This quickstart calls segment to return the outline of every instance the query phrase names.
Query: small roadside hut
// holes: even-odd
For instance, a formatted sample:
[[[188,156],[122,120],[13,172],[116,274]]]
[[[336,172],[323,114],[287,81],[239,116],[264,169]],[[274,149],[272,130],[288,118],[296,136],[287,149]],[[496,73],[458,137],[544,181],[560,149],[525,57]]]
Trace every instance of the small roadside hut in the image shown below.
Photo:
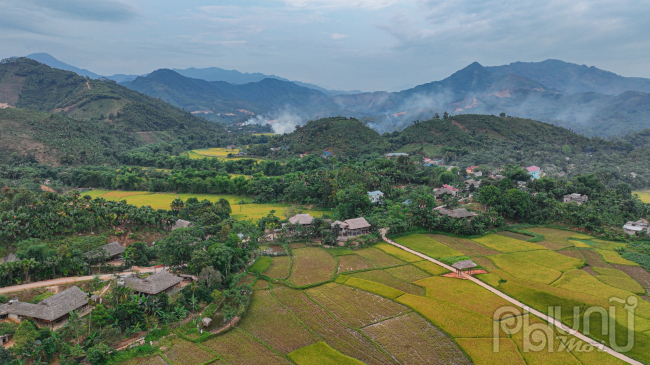
[[[471,260],[463,260],[465,261],[460,261],[453,264],[452,267],[456,269],[456,272],[459,277],[462,276],[462,272],[463,270],[467,270],[470,275],[473,273],[473,269],[478,266]]]

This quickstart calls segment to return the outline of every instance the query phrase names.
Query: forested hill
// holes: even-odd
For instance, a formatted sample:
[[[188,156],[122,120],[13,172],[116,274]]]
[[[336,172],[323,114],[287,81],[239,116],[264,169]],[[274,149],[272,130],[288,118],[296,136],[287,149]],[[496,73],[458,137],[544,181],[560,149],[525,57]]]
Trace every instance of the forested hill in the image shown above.
[[[288,149],[291,153],[296,154],[308,153],[322,155],[326,149],[337,155],[341,154],[352,157],[375,152],[382,153],[388,150],[389,146],[386,140],[375,131],[360,121],[353,118],[334,117],[310,121],[303,127],[297,128],[294,132],[273,138],[268,146],[280,146]]]
[[[152,143],[169,142],[178,145],[180,149],[198,148],[218,145],[224,136],[223,128],[155,98],[134,91],[110,81],[90,80],[71,72],[52,68],[27,58],[3,60],[0,64],[0,105],[5,108],[0,115],[0,149],[4,152],[16,152],[22,155],[34,155],[40,162],[59,163],[102,163],[115,161],[115,156],[127,150]],[[97,140],[97,144],[81,143]],[[25,127],[24,135],[18,132]]]

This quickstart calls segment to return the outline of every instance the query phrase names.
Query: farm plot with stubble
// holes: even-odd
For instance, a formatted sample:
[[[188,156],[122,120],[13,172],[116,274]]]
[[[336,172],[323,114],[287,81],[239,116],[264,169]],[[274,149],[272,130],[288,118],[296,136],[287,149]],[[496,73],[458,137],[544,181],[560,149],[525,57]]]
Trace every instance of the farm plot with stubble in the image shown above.
[[[344,285],[333,283],[330,283],[309,289],[306,291],[314,300],[327,308],[343,322],[355,328],[363,327],[387,318],[393,317],[408,310],[409,309],[389,299]]]
[[[276,287],[271,289],[280,302],[293,312],[293,314],[331,346],[342,353],[360,360],[368,364],[386,364],[391,362],[389,356],[381,351],[371,342],[360,333],[344,324],[326,310],[310,299],[306,294],[301,291],[284,287]]]
[[[133,358],[125,362],[121,363],[121,365],[168,365],[166,361],[159,356],[157,355],[155,356],[147,357]]]
[[[292,364],[285,358],[275,353],[241,329],[235,329],[217,338],[211,339],[202,343],[202,345],[210,349],[220,355],[228,364],[233,365],[263,364],[276,365]]]
[[[289,276],[292,264],[291,257],[289,256],[278,256],[272,258],[272,262],[270,267],[263,274],[267,276],[272,279],[285,279]]]
[[[165,357],[169,360],[170,364],[175,365],[191,365],[204,364],[216,359],[218,357],[209,351],[191,342],[177,338],[171,348],[164,353]]]
[[[369,337],[397,359],[402,364],[438,364],[442,365],[451,364],[463,365],[473,363],[459,348],[457,344],[443,332],[428,322],[418,314],[412,312],[362,328]]]
[[[542,250],[546,249],[545,247],[537,244],[519,240],[512,238],[494,234],[489,234],[479,238],[472,239],[475,241],[491,249],[501,252],[506,253],[535,250]]]
[[[404,292],[423,296],[425,292],[424,288],[403,280],[397,278],[382,270],[371,270],[373,271],[368,271],[351,274],[350,276],[374,282],[388,286],[399,290]]]
[[[463,238],[444,235],[436,234],[428,234],[428,236],[436,241],[446,245],[453,249],[462,253],[469,256],[477,256],[498,254],[500,251],[493,250],[485,246],[471,240]]]
[[[337,269],[337,263],[335,258],[323,249],[312,247],[308,247],[293,250],[293,263],[291,272],[287,281],[297,286],[303,286],[311,284],[323,282],[331,279]]]
[[[374,263],[378,267],[388,267],[407,263],[395,257],[394,257],[379,249],[372,247],[356,251],[356,253],[360,255]]]
[[[449,257],[456,256],[463,256],[463,253],[455,250],[450,247],[443,244],[424,234],[413,234],[395,239],[395,242],[433,258]]]
[[[270,346],[277,351],[285,354],[311,344],[317,342],[318,338],[312,333],[287,309],[278,302],[268,290],[260,290],[254,292],[251,305],[243,319],[238,326]]]
[[[339,262],[338,271],[339,273],[360,270],[366,269],[375,268],[375,266],[372,262],[360,255],[353,254],[351,255],[337,256]]]

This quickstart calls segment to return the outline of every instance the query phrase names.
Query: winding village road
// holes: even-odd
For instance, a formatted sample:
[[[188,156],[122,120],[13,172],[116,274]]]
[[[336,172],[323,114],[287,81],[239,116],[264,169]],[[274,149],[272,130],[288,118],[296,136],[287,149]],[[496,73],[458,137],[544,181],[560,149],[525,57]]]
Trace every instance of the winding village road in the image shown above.
[[[630,364],[639,365],[643,365],[642,363],[620,353],[586,336],[581,333],[570,328],[553,318],[518,301],[470,275],[462,274],[465,279],[469,280],[504,299],[514,305],[520,308],[525,312],[528,312],[576,337],[577,338],[617,358]],[[430,257],[399,244],[389,239],[385,235],[388,229],[382,229],[381,233],[384,241],[394,246],[417,256],[440,266],[452,272],[457,271],[454,268]]]
[[[87,276],[67,277],[43,281],[33,282],[26,284],[12,286],[0,288],[0,294],[19,291],[27,289],[66,284],[88,281],[93,279],[94,275]],[[119,273],[117,274],[130,274],[136,271],[143,272],[153,272],[157,269],[154,267],[134,267],[132,271],[128,271]],[[100,279],[105,280],[112,278],[114,274],[104,274],[100,275]]]

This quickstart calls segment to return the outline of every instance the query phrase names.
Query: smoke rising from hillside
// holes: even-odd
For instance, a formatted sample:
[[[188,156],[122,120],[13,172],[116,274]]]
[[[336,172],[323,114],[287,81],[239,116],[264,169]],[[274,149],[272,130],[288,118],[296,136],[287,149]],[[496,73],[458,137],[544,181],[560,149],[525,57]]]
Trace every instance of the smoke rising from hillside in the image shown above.
[[[258,115],[249,119],[244,125],[270,125],[274,133],[279,134],[285,134],[294,131],[296,126],[300,126],[304,125],[306,119],[298,115],[297,113],[285,110],[276,115],[268,116]]]

